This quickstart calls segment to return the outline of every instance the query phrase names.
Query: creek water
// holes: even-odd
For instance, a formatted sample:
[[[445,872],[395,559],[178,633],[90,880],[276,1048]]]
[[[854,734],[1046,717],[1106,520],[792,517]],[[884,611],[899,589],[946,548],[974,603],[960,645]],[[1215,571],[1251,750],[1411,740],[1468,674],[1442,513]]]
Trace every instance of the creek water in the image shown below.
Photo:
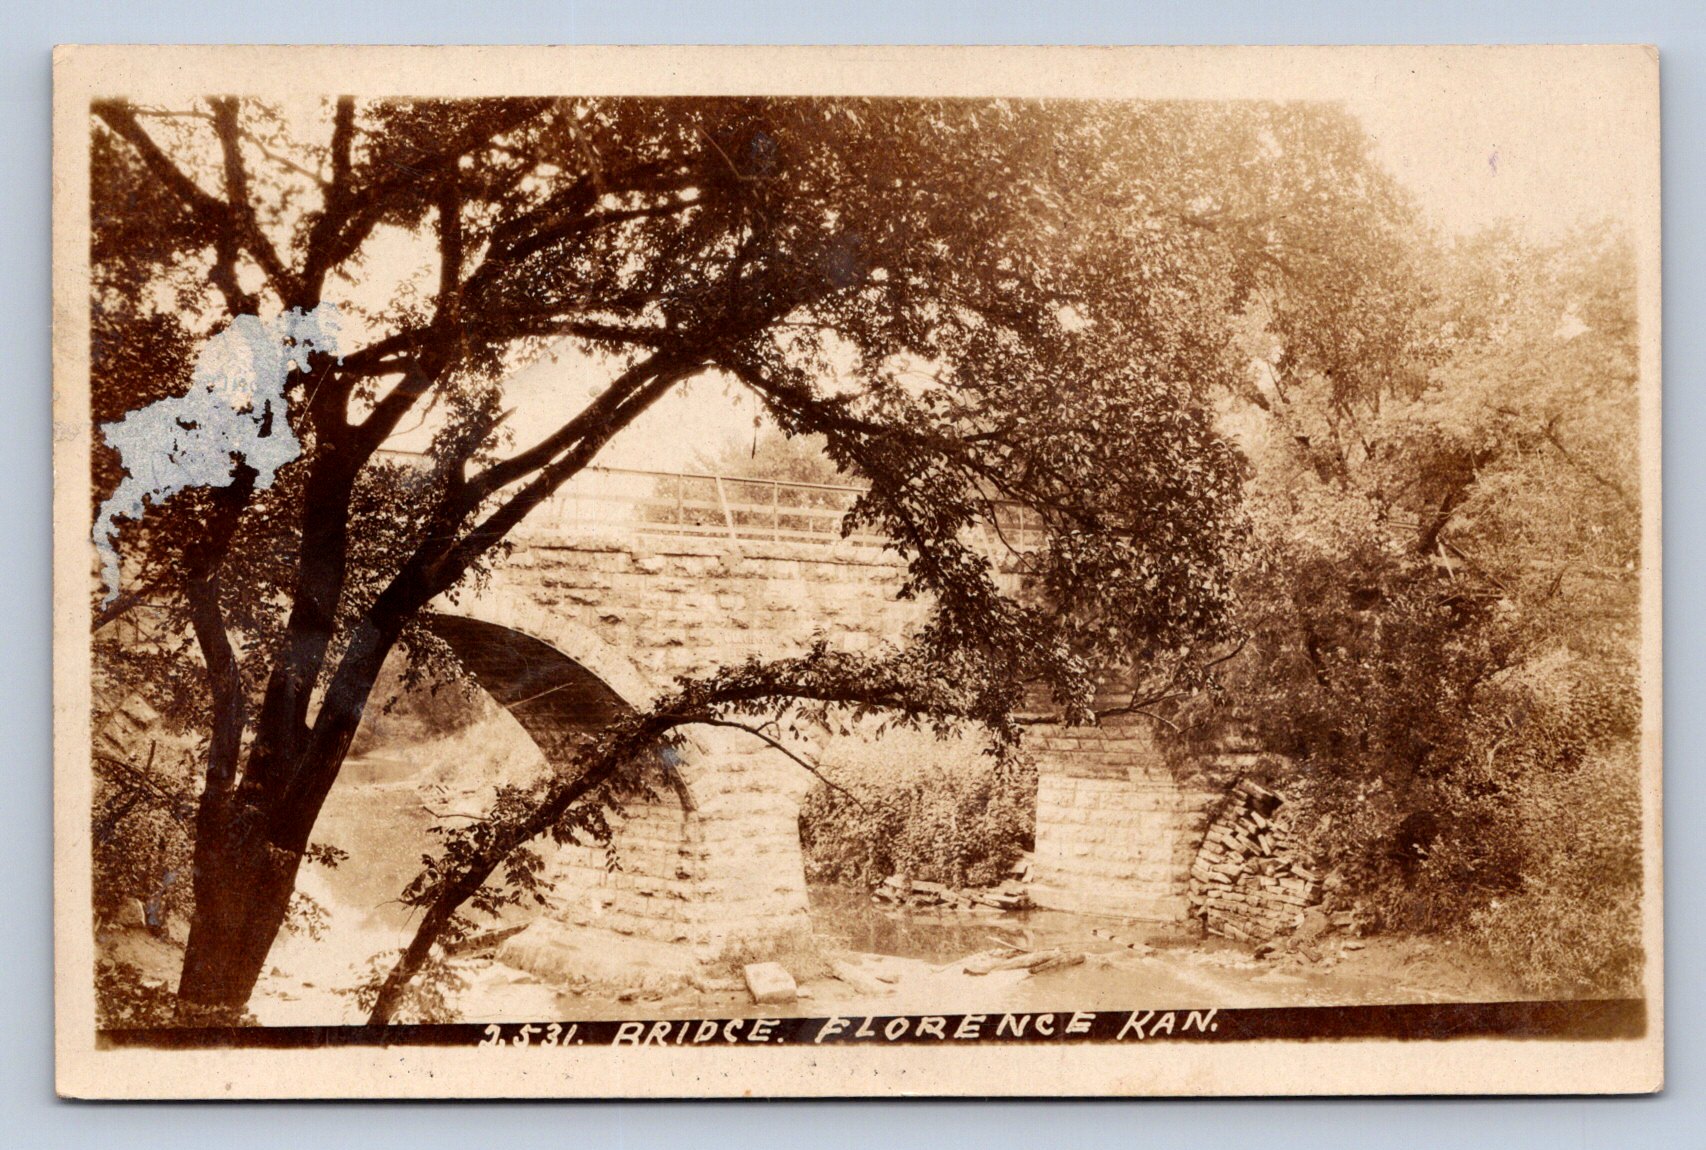
[[[810,889],[810,911],[815,935],[826,948],[915,959],[934,964],[949,962],[1008,941],[1034,947],[1083,943],[1096,924],[1078,915],[1039,909],[1011,912],[962,912],[888,908],[874,904],[868,892],[840,886],[815,886]]]

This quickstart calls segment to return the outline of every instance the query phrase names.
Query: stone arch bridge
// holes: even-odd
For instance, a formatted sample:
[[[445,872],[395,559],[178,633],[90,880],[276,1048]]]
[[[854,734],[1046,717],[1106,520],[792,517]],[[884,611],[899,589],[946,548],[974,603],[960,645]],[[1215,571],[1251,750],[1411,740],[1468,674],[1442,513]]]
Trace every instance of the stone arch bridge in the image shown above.
[[[839,536],[839,521],[856,488],[605,469],[588,471],[521,525],[511,554],[480,593],[437,605],[429,625],[551,758],[565,739],[651,700],[679,675],[706,671],[749,654],[771,657],[803,649],[817,637],[853,651],[900,639],[923,618],[923,606],[894,597],[903,571],[878,538]],[[550,865],[557,907],[506,945],[509,960],[548,973],[646,979],[650,965],[667,981],[705,963],[778,954],[810,930],[798,830],[798,808],[813,779],[778,750],[746,732],[695,726],[660,801],[631,807],[614,829],[620,868],[607,871],[603,849],[564,847]],[[1090,729],[1041,728],[1031,742],[1040,773],[1032,899],[1041,905],[1151,919],[1184,918],[1189,865],[1201,841],[1211,796],[1178,786],[1136,723]],[[1034,528],[1016,517],[1002,534],[1023,540]]]

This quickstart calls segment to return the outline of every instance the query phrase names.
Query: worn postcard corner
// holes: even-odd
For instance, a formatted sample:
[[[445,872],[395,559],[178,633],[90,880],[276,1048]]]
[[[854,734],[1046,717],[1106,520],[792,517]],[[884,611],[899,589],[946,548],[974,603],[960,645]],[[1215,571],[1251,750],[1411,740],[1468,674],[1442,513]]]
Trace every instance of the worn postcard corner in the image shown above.
[[[1662,1087],[1658,58],[1652,48],[424,48],[63,46],[54,53],[56,992],[59,1091],[89,1098],[1627,1093]]]

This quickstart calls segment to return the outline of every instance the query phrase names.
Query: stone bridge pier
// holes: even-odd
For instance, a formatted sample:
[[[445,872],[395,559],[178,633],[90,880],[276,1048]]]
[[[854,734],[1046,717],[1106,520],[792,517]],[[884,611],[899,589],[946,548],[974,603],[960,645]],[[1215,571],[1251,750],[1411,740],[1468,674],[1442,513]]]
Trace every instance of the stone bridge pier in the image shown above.
[[[1199,775],[1182,774],[1154,744],[1148,722],[1138,716],[1106,717],[1099,727],[1048,727],[1032,736],[1039,775],[1031,899],[1042,907],[1150,921],[1181,921],[1187,917],[1189,871],[1206,832],[1210,815],[1223,793]]]

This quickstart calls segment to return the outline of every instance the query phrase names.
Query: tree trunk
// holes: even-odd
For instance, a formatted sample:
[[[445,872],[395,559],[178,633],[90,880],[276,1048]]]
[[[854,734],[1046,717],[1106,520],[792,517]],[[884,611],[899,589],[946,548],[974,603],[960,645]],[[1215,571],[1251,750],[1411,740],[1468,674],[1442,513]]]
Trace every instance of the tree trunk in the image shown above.
[[[425,963],[433,946],[466,896],[459,887],[455,894],[439,900],[427,913],[409,944],[381,985],[368,1018],[368,1025],[386,1025],[391,1022],[413,977]]]
[[[195,848],[195,908],[177,995],[190,1013],[211,1020],[239,1021],[289,909],[302,854],[279,848],[269,841],[255,808],[233,802],[216,826],[200,827]]]
[[[190,1017],[239,1021],[288,911],[297,876],[314,825],[345,758],[379,668],[396,635],[368,627],[356,635],[327,692],[308,744],[292,761],[255,761],[285,741],[274,729],[265,748],[258,736],[243,780],[232,793],[209,785],[197,815],[194,861],[195,909],[177,996]],[[295,720],[275,717],[273,726]]]

